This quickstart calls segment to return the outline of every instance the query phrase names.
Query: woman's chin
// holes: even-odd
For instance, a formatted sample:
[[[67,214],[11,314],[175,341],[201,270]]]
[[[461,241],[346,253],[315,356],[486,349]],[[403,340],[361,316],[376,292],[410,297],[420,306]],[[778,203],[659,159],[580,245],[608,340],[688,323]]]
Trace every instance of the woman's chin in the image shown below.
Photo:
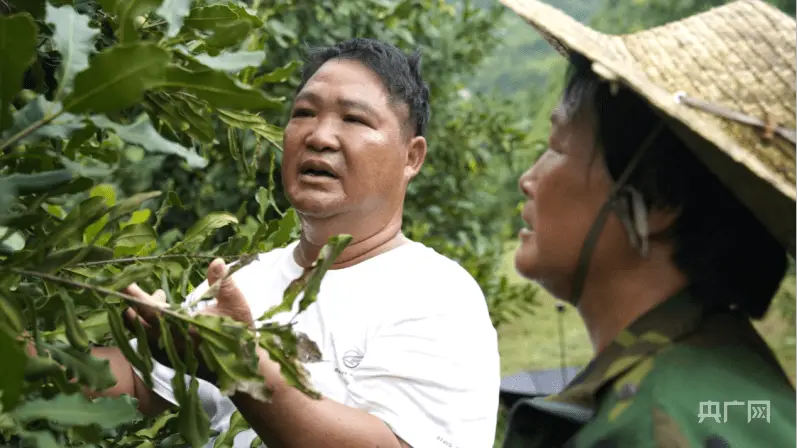
[[[516,272],[521,276],[529,280],[534,280],[537,263],[537,254],[535,249],[529,242],[523,241],[515,253],[514,263]]]

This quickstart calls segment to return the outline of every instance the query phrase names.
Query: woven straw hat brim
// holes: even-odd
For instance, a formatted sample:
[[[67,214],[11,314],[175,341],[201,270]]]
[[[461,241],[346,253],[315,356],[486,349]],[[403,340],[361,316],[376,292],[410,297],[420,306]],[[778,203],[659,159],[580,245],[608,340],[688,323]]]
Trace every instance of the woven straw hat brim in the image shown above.
[[[536,0],[500,0],[508,7],[525,19],[558,51],[566,56],[571,50],[593,61],[593,69],[602,77],[629,87],[667,117],[673,130],[724,183],[769,229],[793,256],[795,252],[795,196],[795,144],[777,134],[767,137],[761,128],[736,121],[677,100],[680,91],[689,97],[793,130],[795,125],[797,27],[794,19],[760,0],[739,0],[675,22],[628,35],[612,36],[590,29],[555,8]]]

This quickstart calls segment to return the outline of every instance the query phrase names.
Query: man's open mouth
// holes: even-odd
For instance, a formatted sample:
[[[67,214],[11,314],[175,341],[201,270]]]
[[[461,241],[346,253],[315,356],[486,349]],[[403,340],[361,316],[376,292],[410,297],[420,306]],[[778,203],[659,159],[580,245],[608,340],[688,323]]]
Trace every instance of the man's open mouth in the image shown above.
[[[337,179],[336,175],[328,171],[321,169],[311,169],[309,168],[302,171],[303,176],[304,175],[322,177],[327,177]]]

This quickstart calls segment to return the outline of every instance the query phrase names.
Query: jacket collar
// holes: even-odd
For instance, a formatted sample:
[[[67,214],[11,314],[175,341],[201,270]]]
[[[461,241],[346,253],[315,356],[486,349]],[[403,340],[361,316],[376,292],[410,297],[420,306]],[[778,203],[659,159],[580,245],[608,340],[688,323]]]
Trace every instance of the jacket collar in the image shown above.
[[[595,411],[597,396],[602,388],[643,361],[650,355],[670,345],[675,341],[696,330],[707,312],[705,306],[693,300],[687,291],[682,291],[644,314],[618,335],[609,346],[596,356],[562,392],[545,397],[544,401],[563,403]]]

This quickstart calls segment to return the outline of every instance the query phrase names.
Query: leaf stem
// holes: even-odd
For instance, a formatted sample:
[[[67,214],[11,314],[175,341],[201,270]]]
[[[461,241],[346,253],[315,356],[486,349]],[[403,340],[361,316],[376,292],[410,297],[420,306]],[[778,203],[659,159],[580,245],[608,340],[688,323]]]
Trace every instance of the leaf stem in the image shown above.
[[[19,132],[0,144],[0,152],[20,140],[26,137],[40,128],[48,124],[60,116],[66,110],[62,109],[62,110],[54,114],[48,116],[32,124]]]
[[[123,258],[76,263],[73,267],[84,267],[101,265],[130,263],[142,261],[159,261],[163,260],[184,258],[189,259],[212,260],[219,258],[227,260],[240,258],[236,256],[219,256],[195,254],[165,254],[167,255],[146,256],[138,257]]]
[[[10,268],[11,271],[17,274],[30,277],[34,277],[53,282],[71,286],[82,289],[86,289],[101,293],[118,297],[133,303],[155,309],[169,315],[182,319],[186,317],[166,307],[166,305],[156,302],[151,302],[140,299],[134,296],[100,286],[92,285],[68,279],[45,273],[14,268]]]

